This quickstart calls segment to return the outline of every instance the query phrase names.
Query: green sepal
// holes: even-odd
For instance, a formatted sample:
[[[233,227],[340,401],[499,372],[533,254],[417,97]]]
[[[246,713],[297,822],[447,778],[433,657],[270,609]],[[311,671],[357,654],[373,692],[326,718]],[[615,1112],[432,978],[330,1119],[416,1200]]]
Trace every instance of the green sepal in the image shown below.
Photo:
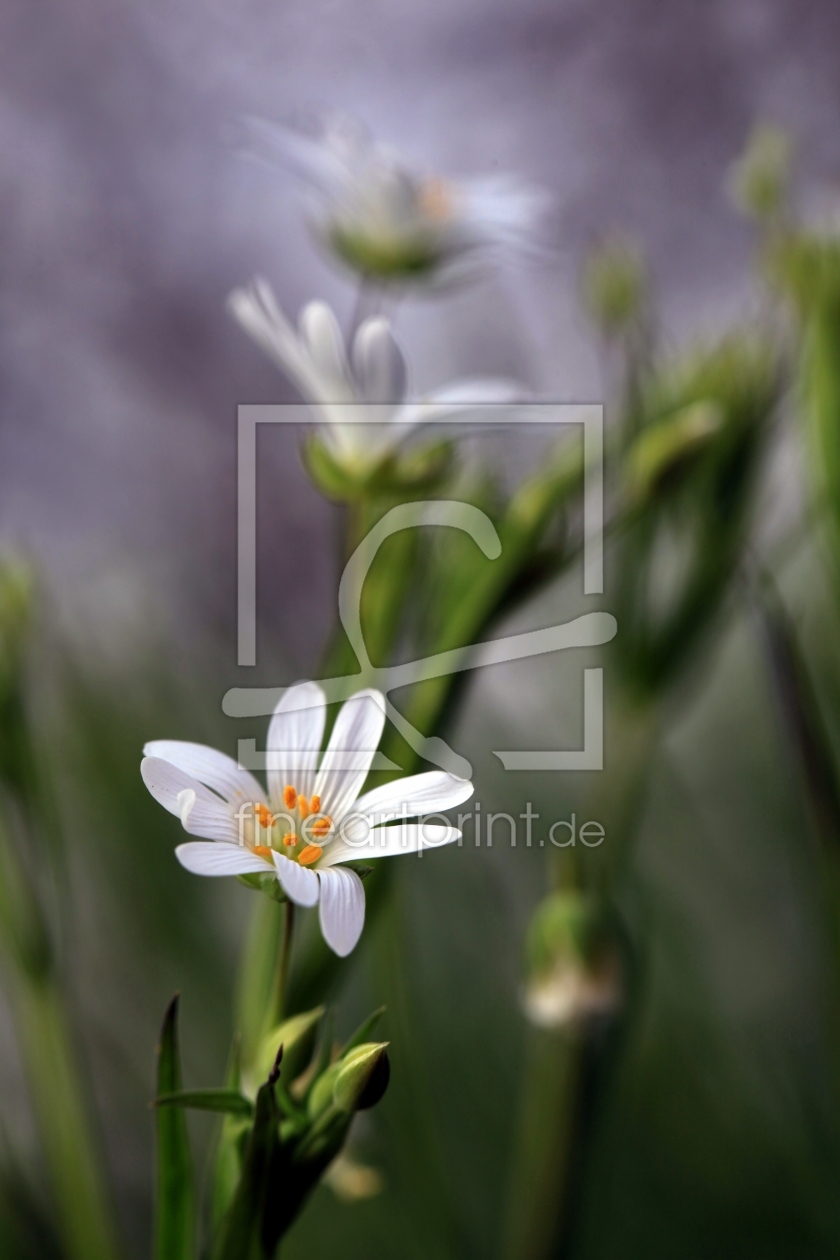
[[[156,1199],[153,1260],[194,1260],[194,1194],[192,1164],[186,1120],[182,1109],[164,1106],[156,1110]],[[157,1059],[157,1098],[181,1091],[182,1080],[178,1032],[179,995],[175,994],[168,1007],[163,1022]]]
[[[252,1116],[254,1108],[250,1100],[236,1090],[228,1089],[202,1089],[190,1091],[180,1091],[162,1095],[155,1100],[154,1107],[177,1107],[200,1110],[246,1117]]]
[[[286,1088],[305,1069],[311,1057],[317,1033],[317,1027],[325,1012],[325,1006],[320,1006],[312,1010],[289,1018],[270,1031],[263,1039],[258,1048],[254,1063],[254,1075],[257,1080],[265,1079],[280,1046],[284,1049],[278,1079]]]
[[[348,1039],[342,1048],[341,1057],[346,1056],[349,1052],[367,1041],[385,1013],[387,1008],[383,1005],[376,1010],[368,1017],[361,1024]]]

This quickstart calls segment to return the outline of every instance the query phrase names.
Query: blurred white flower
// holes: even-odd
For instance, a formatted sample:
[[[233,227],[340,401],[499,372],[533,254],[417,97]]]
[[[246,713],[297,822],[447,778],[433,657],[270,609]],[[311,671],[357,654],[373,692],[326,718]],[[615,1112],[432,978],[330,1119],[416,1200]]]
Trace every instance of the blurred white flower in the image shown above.
[[[207,876],[269,875],[277,879],[289,900],[306,907],[320,903],[320,925],[327,944],[341,957],[350,953],[358,941],[364,924],[365,898],[362,880],[344,863],[418,851],[455,841],[462,833],[447,825],[388,823],[433,814],[454,807],[472,795],[473,784],[438,770],[400,779],[359,796],[381,738],[385,719],[385,700],[377,690],[360,691],[346,701],[337,716],[326,751],[317,767],[326,719],[325,695],[317,683],[305,682],[287,689],[277,706],[267,735],[267,795],[254,777],[226,755],[203,745],[173,741],[153,741],[146,746],[140,772],[154,799],[179,818],[186,832],[204,839],[179,845],[175,856],[188,871]]]
[[[424,176],[409,167],[398,152],[377,142],[359,122],[337,114],[322,120],[316,134],[258,119],[248,119],[249,148],[280,160],[301,178],[309,190],[309,222],[315,236],[339,261],[364,277],[380,283],[455,283],[477,277],[488,259],[502,254],[536,248],[539,228],[551,201],[547,193],[509,174],[449,180],[436,176]]]
[[[355,332],[348,353],[336,318],[329,306],[316,300],[302,308],[296,329],[281,310],[267,281],[258,278],[248,287],[235,290],[229,297],[230,310],[245,330],[295,384],[322,422],[323,435],[336,456],[365,465],[387,456],[420,422],[441,421],[483,404],[511,403],[522,399],[525,391],[517,382],[495,378],[464,379],[429,393],[423,401],[407,402],[408,374],[406,361],[387,318],[379,316],[365,320]],[[378,423],[370,423],[373,407]]]

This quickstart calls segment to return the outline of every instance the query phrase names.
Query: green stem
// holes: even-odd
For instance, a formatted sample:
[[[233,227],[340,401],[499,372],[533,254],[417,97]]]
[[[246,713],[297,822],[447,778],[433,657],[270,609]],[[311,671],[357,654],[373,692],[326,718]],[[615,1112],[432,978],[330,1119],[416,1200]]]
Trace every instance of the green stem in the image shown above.
[[[57,1206],[60,1229],[68,1260],[114,1260],[118,1253],[111,1218],[101,1180],[101,1172],[91,1133],[61,999],[52,980],[38,984],[20,976],[13,989],[17,1028],[41,1142]]]
[[[502,1251],[505,1260],[545,1260],[570,1246],[575,1214],[575,1192],[590,1147],[597,1102],[592,1096],[599,1086],[592,1073],[600,1050],[589,1030],[535,1030],[531,1035],[510,1179]],[[591,873],[578,862],[571,873],[576,882],[595,886],[603,898],[609,899],[628,862],[639,823],[650,762],[659,729],[659,706],[652,701],[632,702],[625,696],[607,717],[606,767],[599,777],[593,801],[585,815],[600,821],[606,833],[603,848],[587,854],[598,865]],[[568,886],[568,864],[554,863],[550,878],[554,887]],[[586,1084],[587,1099],[580,1096]]]
[[[288,989],[288,981],[292,948],[294,925],[294,903],[287,899],[285,904],[283,929],[277,970],[274,1003],[274,1017],[271,1023],[279,1023],[283,1018],[286,1011],[286,1001]]]

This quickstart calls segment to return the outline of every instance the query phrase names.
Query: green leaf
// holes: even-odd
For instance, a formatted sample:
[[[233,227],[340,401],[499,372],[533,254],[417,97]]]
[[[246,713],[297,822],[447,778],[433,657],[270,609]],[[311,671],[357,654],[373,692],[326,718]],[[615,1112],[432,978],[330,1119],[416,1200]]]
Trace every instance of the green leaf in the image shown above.
[[[204,1089],[191,1091],[180,1091],[158,1096],[154,1105],[158,1107],[179,1107],[250,1117],[253,1113],[254,1108],[252,1103],[238,1091],[230,1089]]]
[[[241,1176],[232,1202],[219,1234],[213,1260],[272,1260],[279,1236],[274,1224],[264,1219],[271,1186],[279,1187],[276,1164],[279,1152],[279,1128],[280,1114],[273,1087],[278,1079],[280,1053],[267,1080],[260,1088],[257,1094],[253,1124],[244,1153]],[[271,1215],[275,1215],[280,1194],[274,1193],[271,1204]]]
[[[185,1116],[180,1108],[164,1106],[158,1109],[156,1115],[156,1203],[153,1260],[194,1260],[194,1195],[191,1156]],[[167,1009],[163,1023],[157,1061],[157,1098],[180,1092],[182,1083],[178,1031],[179,994],[175,994]]]
[[[283,1056],[279,1079],[283,1084],[288,1085],[305,1069],[311,1057],[315,1041],[317,1026],[326,1011],[323,1005],[312,1010],[292,1017],[279,1024],[266,1035],[259,1048],[255,1060],[255,1074],[257,1080],[264,1080],[268,1074],[279,1047],[283,1046]]]
[[[372,1033],[385,1013],[387,1008],[383,1005],[375,1011],[360,1025],[346,1042],[341,1051],[341,1057],[345,1056],[352,1050],[369,1040]]]

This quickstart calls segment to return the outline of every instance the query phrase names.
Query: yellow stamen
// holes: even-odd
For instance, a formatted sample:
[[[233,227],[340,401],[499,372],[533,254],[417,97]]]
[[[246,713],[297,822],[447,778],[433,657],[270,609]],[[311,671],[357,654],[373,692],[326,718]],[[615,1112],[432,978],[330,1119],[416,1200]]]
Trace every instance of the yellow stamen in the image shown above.
[[[310,814],[310,806],[306,799],[303,795],[299,795],[297,799],[297,807],[301,820],[305,819]]]
[[[297,798],[297,794],[295,788],[288,784],[284,789],[283,796],[283,800],[286,808],[290,810],[295,808]]]
[[[273,823],[273,817],[268,807],[264,804],[259,804],[256,808],[257,815],[260,826],[265,829],[270,829]]]
[[[445,181],[439,178],[433,178],[426,181],[422,186],[419,193],[419,202],[422,212],[431,218],[440,221],[448,220],[453,215],[454,205],[451,189]]]
[[[327,816],[323,816],[315,821],[311,828],[311,835],[319,838],[325,836],[330,830],[332,826],[332,820]]]
[[[310,803],[310,808],[312,813],[319,813],[321,806],[321,798],[318,794],[312,796]]]
[[[271,847],[265,846],[254,846],[253,851],[255,854],[268,861],[273,863],[273,851]]]
[[[319,859],[323,851],[322,848],[316,845],[310,844],[305,847],[300,854],[298,860],[301,865],[306,866],[311,865]]]
[[[296,846],[298,839],[295,833],[288,833],[282,837],[282,844],[285,846]]]

